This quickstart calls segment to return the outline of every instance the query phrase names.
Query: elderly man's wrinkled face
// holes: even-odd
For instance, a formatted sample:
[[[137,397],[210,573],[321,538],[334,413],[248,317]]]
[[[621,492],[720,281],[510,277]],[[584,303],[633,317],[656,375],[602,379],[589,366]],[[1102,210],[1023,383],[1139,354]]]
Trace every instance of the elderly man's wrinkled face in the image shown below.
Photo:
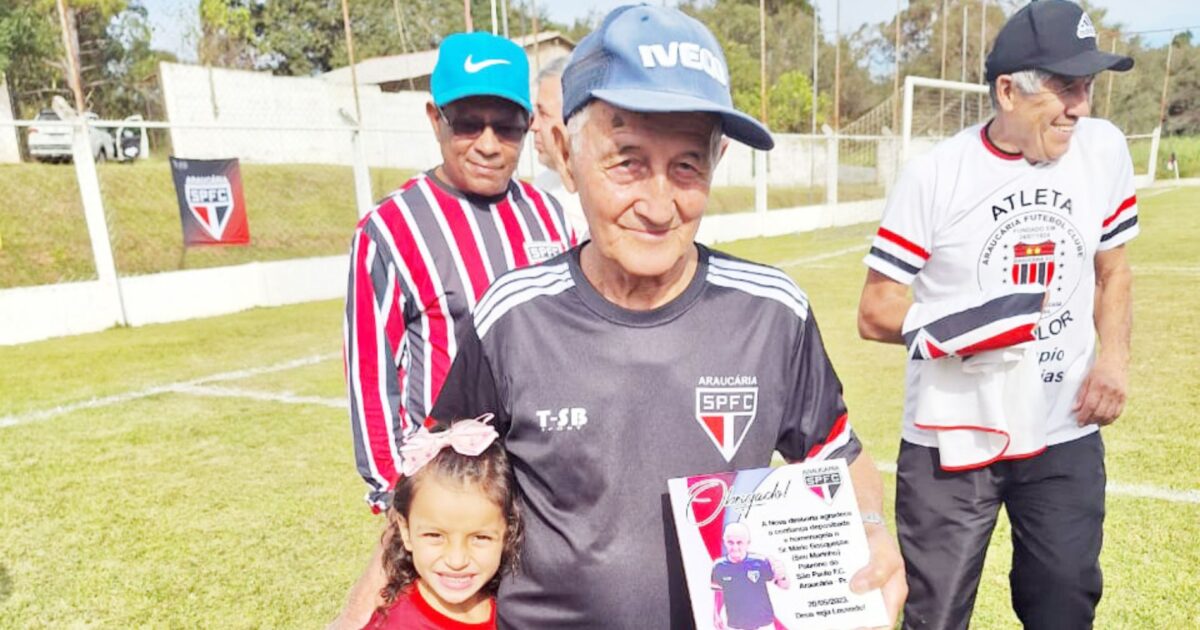
[[[581,130],[573,123],[566,174],[577,190],[586,215],[592,242],[605,260],[616,263],[624,274],[641,277],[660,277],[678,268],[694,249],[694,238],[707,203],[711,179],[719,154],[720,138],[718,117],[704,113],[679,113],[643,114],[626,111],[597,100],[578,116],[586,116]],[[560,148],[565,139],[557,135],[556,142]]]
[[[524,109],[511,101],[495,97],[480,96],[464,98],[447,104],[440,109],[432,103],[427,104],[427,113],[440,145],[443,160],[442,171],[449,184],[464,192],[485,196],[499,195],[505,191],[517,165],[524,136],[528,129],[529,117]]]
[[[1019,134],[1017,144],[1026,159],[1035,162],[1050,162],[1058,159],[1067,152],[1077,120],[1089,115],[1092,77],[1070,78],[1053,76],[1045,81],[1040,91],[1029,94],[1022,93],[1018,90],[1012,90],[1011,114],[1016,121]]]

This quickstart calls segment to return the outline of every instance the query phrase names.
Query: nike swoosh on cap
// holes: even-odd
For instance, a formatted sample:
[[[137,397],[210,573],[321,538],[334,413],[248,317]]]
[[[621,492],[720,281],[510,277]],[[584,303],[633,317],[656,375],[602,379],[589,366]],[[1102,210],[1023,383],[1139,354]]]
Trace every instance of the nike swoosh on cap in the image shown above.
[[[468,73],[474,74],[488,67],[495,65],[504,65],[512,63],[506,59],[489,59],[473,64],[471,55],[468,55],[464,63],[464,70]]]

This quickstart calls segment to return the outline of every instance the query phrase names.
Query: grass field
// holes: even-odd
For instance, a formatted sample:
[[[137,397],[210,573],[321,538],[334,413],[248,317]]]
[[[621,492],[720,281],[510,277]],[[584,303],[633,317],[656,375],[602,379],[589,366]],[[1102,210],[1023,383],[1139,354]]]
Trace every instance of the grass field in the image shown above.
[[[166,160],[156,160],[131,164],[100,164],[98,171],[117,269],[124,275],[344,253],[356,221],[352,168],[317,165],[241,165],[252,243],[245,247],[192,248],[181,260],[181,233],[176,195]],[[0,288],[94,278],[94,266],[73,166],[67,165],[24,164],[0,166],[0,190],[4,190],[4,202],[0,207]],[[388,191],[406,180],[412,172],[393,169],[373,169],[373,189]]]
[[[1179,178],[1200,177],[1200,137],[1188,136],[1165,136],[1161,138],[1157,160],[1156,179],[1172,179],[1176,175],[1167,169],[1168,160],[1173,152],[1176,156],[1179,166]],[[1140,174],[1147,172],[1151,143],[1149,139],[1140,139],[1129,143],[1135,171]]]
[[[345,253],[356,219],[352,168],[346,166],[241,164],[251,238],[249,246],[192,248],[183,257],[177,200],[167,161],[154,160],[129,164],[100,164],[98,171],[118,273],[126,275]],[[72,165],[21,164],[0,166],[0,288],[92,279],[95,275],[91,247]],[[753,187],[725,187],[714,189],[709,210],[713,214],[753,211],[755,205]],[[769,191],[768,204],[772,209],[824,203],[825,193],[823,187],[776,187]],[[413,171],[372,168],[371,181],[374,199],[379,199],[402,184]],[[882,186],[854,184],[840,187],[842,202],[882,197]]]
[[[0,628],[85,627],[318,627],[334,615],[379,532],[379,518],[369,514],[361,500],[365,487],[354,472],[340,372],[341,304],[335,301],[247,312],[223,317],[107,332],[0,349]],[[1200,345],[1200,250],[1200,189],[1142,191],[1142,236],[1129,247],[1136,274],[1134,351],[1129,405],[1122,420],[1105,432],[1110,490],[1104,557],[1106,592],[1099,611],[1097,628],[1200,628],[1200,443],[1193,425],[1200,406],[1200,372],[1194,349]],[[880,462],[893,462],[897,449],[903,355],[897,347],[862,342],[855,333],[854,312],[864,273],[860,260],[873,226],[866,225],[732,244],[722,249],[779,265],[796,277],[812,299],[826,342],[842,379],[855,428]],[[1018,628],[1008,605],[1008,525],[1002,521],[995,534],[976,609],[975,628]],[[890,494],[894,477],[883,475]]]

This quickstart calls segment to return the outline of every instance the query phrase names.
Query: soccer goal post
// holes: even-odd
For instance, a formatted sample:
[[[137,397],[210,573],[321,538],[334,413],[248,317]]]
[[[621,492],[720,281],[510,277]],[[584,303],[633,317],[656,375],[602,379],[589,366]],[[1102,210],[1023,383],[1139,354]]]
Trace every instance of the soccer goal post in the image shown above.
[[[993,114],[987,86],[915,76],[907,76],[904,85],[902,111],[901,165],[910,158],[930,150],[935,144],[965,128],[988,119]],[[1125,133],[1133,162],[1137,186],[1143,186],[1155,181],[1161,128],[1156,128],[1149,133]]]
[[[958,82],[917,76],[906,76],[903,95],[901,157],[903,161],[927,150],[941,140],[987,118],[992,113],[987,85]]]

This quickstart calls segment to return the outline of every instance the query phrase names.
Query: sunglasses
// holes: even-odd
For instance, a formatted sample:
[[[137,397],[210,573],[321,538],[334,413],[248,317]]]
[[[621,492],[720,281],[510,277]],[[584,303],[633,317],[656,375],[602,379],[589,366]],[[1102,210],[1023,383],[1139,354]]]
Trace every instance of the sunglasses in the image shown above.
[[[529,128],[528,120],[525,124],[512,124],[493,122],[472,118],[459,118],[452,120],[447,116],[443,108],[438,107],[439,116],[450,126],[454,136],[465,139],[475,139],[482,135],[484,129],[490,127],[494,133],[501,141],[512,144],[521,143]]]

